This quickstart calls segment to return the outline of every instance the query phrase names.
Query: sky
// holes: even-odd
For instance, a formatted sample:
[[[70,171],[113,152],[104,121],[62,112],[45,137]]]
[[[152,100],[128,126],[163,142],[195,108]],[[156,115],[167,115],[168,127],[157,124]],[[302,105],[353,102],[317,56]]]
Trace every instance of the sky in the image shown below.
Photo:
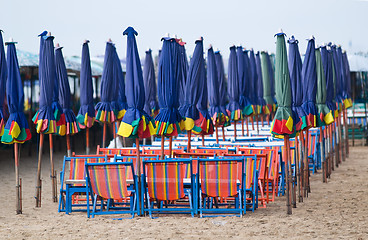
[[[126,37],[121,34],[129,26],[133,26],[138,33],[137,40],[140,57],[144,58],[144,51],[151,48],[156,55],[162,44],[161,37],[170,32],[171,37],[175,34],[186,42],[187,55],[191,55],[195,46],[194,42],[198,37],[203,36],[206,49],[211,44],[227,58],[230,46],[239,44],[248,49],[275,51],[275,40],[274,35],[281,27],[288,37],[294,35],[299,41],[300,52],[304,53],[307,45],[306,38],[315,35],[316,43],[333,42],[340,45],[350,53],[359,51],[368,52],[368,33],[366,25],[368,21],[368,0],[258,0],[254,1],[226,0],[201,1],[197,0],[174,1],[154,0],[148,1],[138,0],[122,1],[100,0],[64,0],[60,1],[48,0],[0,0],[0,28],[4,31],[3,36],[5,42],[11,37],[18,42],[17,48],[37,54],[39,50],[39,40],[37,35],[45,30],[50,31],[55,38],[55,42],[64,47],[63,52],[66,56],[81,55],[82,42],[86,39],[90,40],[90,56],[103,55],[107,39],[111,38],[115,44],[120,58],[125,58],[126,52]]]

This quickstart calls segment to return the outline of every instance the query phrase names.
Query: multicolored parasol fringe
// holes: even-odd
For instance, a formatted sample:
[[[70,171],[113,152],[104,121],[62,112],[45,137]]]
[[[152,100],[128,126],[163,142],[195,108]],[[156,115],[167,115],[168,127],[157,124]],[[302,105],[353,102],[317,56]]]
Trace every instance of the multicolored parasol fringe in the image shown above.
[[[83,105],[85,106],[81,106],[77,116],[76,118],[80,129],[90,128],[93,126],[95,119],[95,110],[92,105]]]
[[[23,112],[18,112],[16,113],[10,114],[9,118],[3,131],[3,134],[1,138],[1,142],[6,144],[19,143],[23,143],[28,140],[31,139],[31,133],[25,116]]]
[[[155,124],[152,118],[146,114],[144,112],[143,114],[138,110],[128,110],[121,123],[118,131],[118,135],[125,137],[134,138],[147,138],[155,134]],[[132,116],[138,116],[140,117],[136,119],[131,121],[130,120]]]
[[[156,131],[156,135],[162,136],[162,135],[167,137],[176,136],[182,132],[185,128],[184,120],[177,109],[172,109],[171,111],[168,109],[161,108],[159,113],[155,118]]]
[[[57,129],[56,126],[56,122],[53,114],[52,109],[48,109],[44,110],[38,110],[34,116],[32,120],[35,125],[36,123],[36,132],[39,133],[47,134],[51,134],[55,133]]]
[[[318,113],[316,121],[316,127],[320,127],[331,124],[333,121],[334,123],[334,118],[331,110],[324,104],[317,104],[317,109]]]
[[[73,111],[70,109],[63,109],[63,113],[59,121],[60,121],[61,125],[57,126],[57,134],[61,136],[68,135],[74,135],[74,134],[79,132],[80,130],[79,125]]]
[[[116,121],[117,119],[117,118],[112,108],[110,103],[104,102],[100,102],[95,106],[96,114],[96,121],[104,123],[111,123]]]
[[[294,122],[292,116],[291,108],[279,107],[277,112],[276,113],[273,121],[271,127],[271,133],[277,135],[290,135],[294,134]]]

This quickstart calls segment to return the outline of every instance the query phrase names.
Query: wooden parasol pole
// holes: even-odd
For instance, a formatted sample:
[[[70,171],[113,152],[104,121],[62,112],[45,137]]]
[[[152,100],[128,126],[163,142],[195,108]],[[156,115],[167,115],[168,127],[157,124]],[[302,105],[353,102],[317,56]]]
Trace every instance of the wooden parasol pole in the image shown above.
[[[344,132],[346,147],[346,158],[348,158],[349,154],[349,137],[348,124],[347,109],[344,109]]]
[[[55,171],[54,169],[53,152],[53,138],[52,134],[49,134],[49,139],[50,157],[51,173],[50,178],[51,176],[52,188],[52,196],[53,202],[57,202],[57,194],[55,190],[56,189],[55,184],[56,186],[56,176],[54,175]]]
[[[16,214],[22,214],[21,191],[19,175],[19,152],[18,143],[15,142],[14,145],[14,149],[15,167],[16,187]]]
[[[222,126],[222,138],[224,142],[225,140],[225,133],[224,126]]]
[[[113,124],[113,129],[114,143],[114,148],[117,148],[117,138],[116,140],[117,136],[117,132],[116,134],[117,127],[116,129],[117,126],[117,124],[115,121]]]
[[[234,120],[234,137],[236,141],[237,135],[237,131],[236,126],[237,122],[238,121]]]
[[[249,121],[249,117],[246,117],[246,126],[247,132],[247,136],[249,136],[249,126],[248,125]]]
[[[291,194],[290,195],[291,186],[290,188],[291,183],[289,173],[289,157],[290,153],[289,146],[289,136],[287,135],[284,136],[285,156],[285,163],[286,181],[287,181],[286,188],[286,198],[287,213],[288,215],[292,214],[291,199],[290,200]]]
[[[302,203],[303,201],[304,196],[305,198],[304,191],[305,184],[304,173],[304,158],[305,146],[304,141],[305,143],[304,136],[304,131],[300,131],[300,164],[300,170],[299,168],[300,174],[300,187],[301,195],[300,199]]]
[[[218,130],[218,125],[216,122],[215,127],[215,132],[216,130],[215,134],[216,132],[216,142],[218,145],[219,141],[219,137]]]
[[[244,132],[244,119],[241,119],[241,127],[242,131],[242,135],[243,137],[245,133]]]
[[[171,159],[172,155],[172,136],[170,136],[169,139],[169,156]]]
[[[301,193],[301,182],[300,165],[301,167],[300,162],[301,158],[300,155],[301,151],[300,146],[300,140],[299,142],[300,135],[295,137],[295,144],[296,162],[296,167],[295,171],[297,176],[298,196],[299,203],[303,201]]]
[[[254,125],[254,116],[251,117],[252,127],[253,132],[255,130]]]
[[[43,148],[44,134],[42,133],[40,133],[39,144],[38,162],[37,174],[36,185],[36,194],[35,192],[36,206],[34,207],[41,207],[41,170],[42,154]]]
[[[107,124],[105,121],[103,124],[103,142],[102,147],[105,148],[106,146],[106,132]]]
[[[322,163],[322,181],[324,182],[328,181],[326,179],[326,162],[324,158],[324,153],[325,149],[324,142],[324,131],[321,126],[320,129],[320,154],[322,155],[320,155]]]
[[[164,135],[162,135],[161,138],[161,160],[163,160],[165,155],[164,152]]]
[[[70,157],[71,157],[72,154],[71,147],[70,135],[68,134],[66,134],[67,151],[67,156]]]
[[[259,135],[259,116],[257,113],[256,117],[257,127],[257,135]]]
[[[88,155],[90,153],[90,149],[89,136],[89,129],[87,126],[86,131],[86,154]]]
[[[205,145],[204,134],[204,133],[201,134],[202,146],[203,148]]]
[[[190,130],[188,131],[187,132],[188,141],[187,144],[187,152],[189,153],[191,149],[191,135],[192,131]]]

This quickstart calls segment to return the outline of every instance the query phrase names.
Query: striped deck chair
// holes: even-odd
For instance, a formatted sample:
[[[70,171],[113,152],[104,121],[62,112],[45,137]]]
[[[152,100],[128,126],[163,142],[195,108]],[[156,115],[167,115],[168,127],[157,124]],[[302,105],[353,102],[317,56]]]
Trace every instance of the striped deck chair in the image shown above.
[[[188,153],[180,150],[176,150],[174,151],[173,152],[173,158],[191,158],[192,160],[192,170],[191,170],[193,174],[197,174],[197,159],[201,158],[202,159],[208,158],[212,158],[216,156],[216,154],[210,153],[200,153],[192,152]],[[189,178],[191,174],[191,172],[187,169],[186,173],[186,177]]]
[[[245,209],[244,199],[246,177],[245,158],[243,157],[220,157],[222,158],[206,159],[198,159],[198,167],[197,182],[198,200],[199,204],[198,209],[201,218],[205,215],[202,214],[240,214],[237,216],[242,216]],[[233,198],[233,202],[227,200],[227,204],[223,207],[215,202],[215,208],[213,207],[212,200],[219,198]]]
[[[189,179],[185,177],[185,169],[192,169],[191,166],[192,162],[191,159],[175,158],[167,158],[164,160],[147,160],[143,161],[144,173],[141,180],[142,186],[142,194],[144,194],[146,199],[146,203],[143,208],[143,212],[148,212],[150,217],[153,218],[152,214],[156,212],[159,213],[190,213],[193,218],[195,212],[194,199],[194,176],[192,173]],[[154,201],[157,201],[157,208],[154,208]],[[162,206],[165,201],[165,207]]]
[[[148,154],[162,155],[161,154],[161,148],[156,148],[146,147],[142,147],[142,153],[143,155]],[[164,155],[170,155],[170,152],[168,148],[166,149],[164,149]]]
[[[87,199],[91,195],[93,205],[91,210],[89,206],[89,201],[87,201],[87,216],[94,218],[95,215],[120,214],[130,214],[132,219],[138,213],[139,205],[138,179],[136,175],[134,175],[134,167],[132,161],[128,162],[120,162],[98,163],[86,163],[85,167],[87,174],[87,183],[86,188],[90,190],[87,193]],[[125,206],[109,204],[115,200],[118,201],[130,197],[130,204],[125,204]],[[130,171],[133,176],[133,179],[127,179],[126,171]],[[101,202],[101,207],[97,208],[97,202],[99,198]]]
[[[116,155],[133,154],[137,154],[137,149],[135,148],[101,148],[98,144],[97,149],[97,154],[112,155]]]
[[[255,197],[255,201],[252,200],[254,199],[248,199],[255,203],[255,208],[258,208],[258,205],[259,199],[262,203],[263,207],[266,207],[266,203],[269,201],[266,194],[265,193],[265,189],[266,189],[269,182],[268,177],[268,154],[267,154],[265,149],[247,148],[239,148],[240,152],[237,154],[225,154],[225,156],[233,156],[242,157],[240,156],[249,157],[255,157],[256,161],[255,164],[257,172],[257,178],[256,178],[258,189],[255,193]],[[251,209],[254,211],[253,206]]]
[[[191,149],[191,153],[208,153],[219,156],[223,156],[223,155],[228,153],[228,150],[225,148],[199,148],[195,149]]]
[[[138,173],[137,174],[138,169],[137,156],[136,154],[125,154],[121,156],[119,155],[115,155],[114,160],[116,162],[125,162],[132,161],[134,166],[136,176]],[[159,159],[159,155],[151,154],[143,154],[145,155],[140,155],[141,163],[144,160],[157,160]],[[143,171],[143,167],[142,163],[140,164],[141,172],[142,173]],[[130,175],[129,177],[131,177]]]
[[[86,194],[86,187],[85,179],[86,175],[85,168],[85,163],[93,163],[106,162],[108,158],[106,155],[80,155],[82,156],[68,157],[64,157],[63,166],[62,170],[60,173],[60,181],[61,183],[58,212],[64,212],[64,211],[68,214],[73,211],[73,207],[79,207],[76,211],[85,211],[86,204],[73,203],[73,195],[78,194]]]

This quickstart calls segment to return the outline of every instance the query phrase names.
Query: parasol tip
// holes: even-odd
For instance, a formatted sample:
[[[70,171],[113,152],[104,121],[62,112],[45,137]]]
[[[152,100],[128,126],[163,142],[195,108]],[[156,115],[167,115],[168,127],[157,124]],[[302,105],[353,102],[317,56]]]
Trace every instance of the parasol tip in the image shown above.
[[[209,44],[208,49],[211,49],[212,48],[212,44]]]
[[[60,48],[60,44],[58,43],[56,43],[55,47],[58,48]]]
[[[14,42],[13,38],[11,36],[8,41],[9,42]]]
[[[280,28],[278,32],[278,33],[282,33],[280,34],[284,33],[282,28]]]
[[[90,41],[86,39],[85,38],[84,43],[89,43]]]
[[[111,38],[107,38],[109,39],[106,41],[111,43],[112,41],[112,39]]]
[[[49,32],[48,31],[47,36],[51,36],[51,32]]]
[[[315,39],[314,35],[312,35],[306,40],[310,41],[308,40],[314,40]]]
[[[174,34],[173,38],[178,39],[177,34]]]
[[[197,38],[196,41],[203,41],[203,37],[201,36]]]
[[[164,37],[169,38],[170,38],[170,34],[168,33],[167,32],[164,36]]]

